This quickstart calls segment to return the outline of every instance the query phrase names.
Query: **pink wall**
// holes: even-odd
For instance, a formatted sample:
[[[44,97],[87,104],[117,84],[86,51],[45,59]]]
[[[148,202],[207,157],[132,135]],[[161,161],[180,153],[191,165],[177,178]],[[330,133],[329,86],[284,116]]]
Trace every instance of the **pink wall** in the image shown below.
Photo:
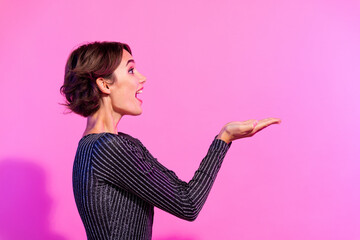
[[[360,86],[360,2],[355,0],[232,1],[228,0],[168,1],[92,1],[19,1],[1,0],[0,5],[0,65],[1,79],[0,98],[1,108],[0,133],[0,239],[59,239],[70,240],[85,239],[85,233],[74,202],[71,181],[72,161],[86,120],[73,114],[63,115],[64,108],[57,103],[64,101],[58,92],[62,82],[65,61],[72,48],[85,41],[108,40],[123,41],[131,45],[138,67],[147,78],[143,95],[144,114],[138,117],[127,117],[122,120],[119,130],[139,138],[162,163],[172,169],[184,180],[190,179],[213,138],[227,121],[280,117],[283,121],[281,125],[272,126],[253,138],[240,140],[232,145],[206,204],[196,221],[191,223],[180,220],[164,212],[156,211],[153,238],[157,240],[206,240],[210,239],[277,240],[360,239],[360,152],[359,148]]]

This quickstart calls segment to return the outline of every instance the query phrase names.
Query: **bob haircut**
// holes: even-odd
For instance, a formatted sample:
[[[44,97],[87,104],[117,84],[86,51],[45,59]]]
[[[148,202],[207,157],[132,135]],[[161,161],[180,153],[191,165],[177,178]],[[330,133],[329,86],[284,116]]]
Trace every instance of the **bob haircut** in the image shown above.
[[[100,100],[102,93],[99,89],[96,83],[96,78],[106,78],[111,85],[117,80],[113,74],[115,70],[120,64],[124,49],[132,54],[130,47],[126,44],[118,42],[93,42],[80,46],[71,53],[66,63],[65,69],[64,84],[60,87],[60,92],[65,96],[66,100],[65,106],[73,112],[85,117],[87,117],[95,113],[100,107]]]

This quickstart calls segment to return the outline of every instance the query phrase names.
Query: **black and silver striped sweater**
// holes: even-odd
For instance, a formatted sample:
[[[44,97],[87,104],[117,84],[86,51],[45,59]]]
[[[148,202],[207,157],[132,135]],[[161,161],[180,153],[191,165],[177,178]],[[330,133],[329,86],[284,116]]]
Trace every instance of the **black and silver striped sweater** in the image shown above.
[[[197,217],[206,200],[225,155],[230,146],[223,141],[215,139],[211,145],[206,156],[202,161],[192,180],[187,183],[179,179],[174,172],[167,169],[154,158],[139,140],[123,133],[115,134],[107,133],[85,135],[79,142],[73,168],[73,187],[76,204],[89,240],[98,239],[104,240],[117,239],[151,239],[154,210],[154,206],[185,220],[192,221]]]

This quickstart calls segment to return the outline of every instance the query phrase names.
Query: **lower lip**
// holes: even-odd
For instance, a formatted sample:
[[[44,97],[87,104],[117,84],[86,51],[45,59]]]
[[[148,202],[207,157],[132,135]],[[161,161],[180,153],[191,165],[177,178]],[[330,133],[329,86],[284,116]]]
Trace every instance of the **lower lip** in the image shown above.
[[[136,98],[142,105],[142,100],[140,100],[140,99],[136,97]]]

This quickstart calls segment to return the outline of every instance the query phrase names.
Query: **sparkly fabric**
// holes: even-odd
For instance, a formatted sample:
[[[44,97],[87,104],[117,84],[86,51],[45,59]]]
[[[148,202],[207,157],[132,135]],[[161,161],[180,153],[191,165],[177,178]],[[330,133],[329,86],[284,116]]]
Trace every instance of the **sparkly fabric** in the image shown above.
[[[154,158],[139,140],[125,134],[99,133],[101,134],[90,134],[82,138],[79,142],[73,169],[73,187],[76,204],[87,234],[87,238],[92,240],[99,239],[105,240],[116,239],[151,239],[154,210],[154,206],[185,220],[191,221],[195,220],[203,206],[213,184],[224,157],[231,144],[227,144],[223,141],[215,139],[212,143],[205,158],[201,162],[192,179],[188,183],[179,179],[173,171],[167,169]]]

